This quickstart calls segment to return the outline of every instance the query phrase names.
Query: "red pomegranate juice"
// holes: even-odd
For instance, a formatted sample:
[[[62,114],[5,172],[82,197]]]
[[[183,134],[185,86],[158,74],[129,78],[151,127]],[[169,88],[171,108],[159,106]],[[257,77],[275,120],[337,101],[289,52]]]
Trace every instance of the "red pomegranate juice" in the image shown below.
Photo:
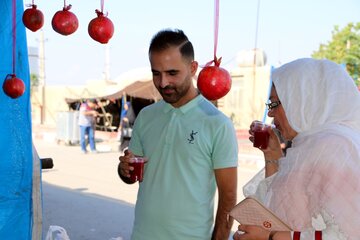
[[[268,147],[268,143],[270,134],[268,132],[268,128],[272,127],[262,122],[255,122],[253,128],[253,134],[254,138],[253,145],[254,147],[262,149],[266,149]]]
[[[134,158],[134,162],[129,164],[130,166],[134,167],[134,170],[132,171],[130,171],[130,179],[135,182],[136,181],[142,182],[143,181],[144,165],[144,160],[141,158]]]
[[[264,129],[259,129],[254,131],[254,139],[253,146],[262,149],[266,149],[268,147],[269,135],[269,134],[266,128]]]

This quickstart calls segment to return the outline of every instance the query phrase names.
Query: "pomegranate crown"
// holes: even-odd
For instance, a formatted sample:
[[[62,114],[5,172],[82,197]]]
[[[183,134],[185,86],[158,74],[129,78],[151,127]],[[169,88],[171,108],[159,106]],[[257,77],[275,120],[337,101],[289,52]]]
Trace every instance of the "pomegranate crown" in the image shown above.
[[[69,11],[71,9],[72,5],[70,4],[68,5],[66,7],[66,4],[63,8],[63,11]]]
[[[108,13],[104,14],[103,11],[101,11],[97,9],[96,8],[95,12],[99,18],[101,16],[107,17],[108,15]]]

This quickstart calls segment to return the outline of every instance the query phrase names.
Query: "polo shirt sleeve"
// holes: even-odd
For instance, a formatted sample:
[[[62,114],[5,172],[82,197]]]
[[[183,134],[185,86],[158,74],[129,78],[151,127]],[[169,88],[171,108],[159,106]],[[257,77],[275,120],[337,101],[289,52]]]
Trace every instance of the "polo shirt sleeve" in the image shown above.
[[[222,125],[222,126],[218,128],[213,141],[213,150],[212,154],[213,168],[216,169],[226,168],[233,167],[238,167],[238,145],[237,141],[236,132],[232,123],[230,119],[225,120]]]

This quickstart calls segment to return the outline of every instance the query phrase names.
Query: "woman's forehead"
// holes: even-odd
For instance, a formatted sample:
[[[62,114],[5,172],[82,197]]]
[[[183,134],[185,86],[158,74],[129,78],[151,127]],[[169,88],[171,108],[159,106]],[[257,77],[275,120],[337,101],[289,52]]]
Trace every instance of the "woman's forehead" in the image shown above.
[[[270,95],[269,98],[270,100],[277,99],[278,99],[278,97],[276,89],[274,85],[273,85],[271,89]]]

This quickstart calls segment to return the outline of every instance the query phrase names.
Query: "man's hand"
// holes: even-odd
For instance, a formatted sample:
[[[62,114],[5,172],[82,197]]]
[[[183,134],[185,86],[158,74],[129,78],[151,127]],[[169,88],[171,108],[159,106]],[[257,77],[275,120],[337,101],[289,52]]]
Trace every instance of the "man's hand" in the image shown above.
[[[127,178],[130,178],[130,171],[133,171],[134,168],[128,164],[133,162],[132,161],[131,158],[134,157],[133,153],[129,150],[125,150],[124,153],[124,155],[119,157],[119,161],[120,161],[119,165],[120,173],[119,171],[120,175],[121,175]]]
[[[124,155],[119,157],[120,164],[119,162],[118,167],[118,169],[117,169],[119,177],[126,183],[128,184],[132,184],[136,181],[132,181],[130,178],[130,171],[133,171],[134,169],[133,167],[128,164],[132,162],[132,161],[130,158],[134,156],[129,150],[125,150],[124,153]]]

